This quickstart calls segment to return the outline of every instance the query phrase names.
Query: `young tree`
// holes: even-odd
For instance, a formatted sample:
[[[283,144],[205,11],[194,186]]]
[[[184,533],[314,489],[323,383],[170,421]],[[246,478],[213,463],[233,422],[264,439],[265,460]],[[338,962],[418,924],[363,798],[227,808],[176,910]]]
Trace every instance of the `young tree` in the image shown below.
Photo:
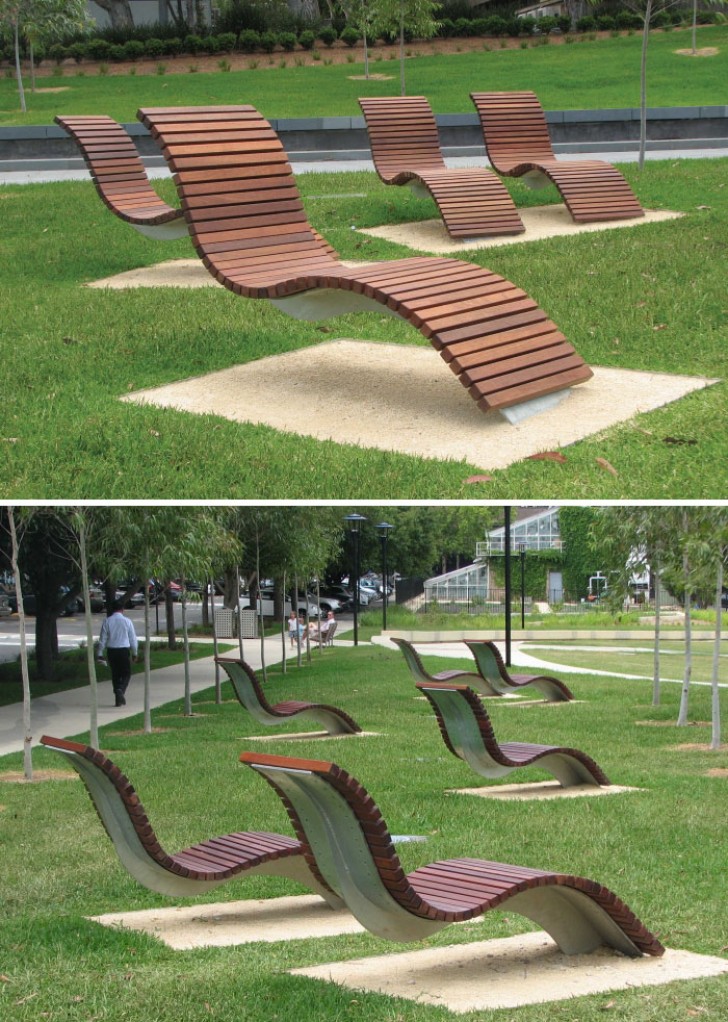
[[[396,35],[399,39],[400,81],[401,96],[406,96],[405,69],[405,31],[419,38],[429,38],[437,32],[438,24],[434,12],[441,7],[437,0],[372,0],[372,28],[375,33]]]
[[[57,37],[67,32],[80,31],[88,22],[85,0],[0,0],[0,28],[6,27],[13,39],[15,68],[22,113],[27,111],[20,56],[20,43],[23,38],[29,43],[31,59],[31,70],[34,90],[34,71],[33,48],[36,43],[43,40]]]
[[[32,512],[26,509],[24,513],[25,518],[19,521],[16,517],[16,509],[10,505],[7,509],[7,526],[11,541],[10,558],[11,569],[14,580],[18,609],[21,671],[23,698],[23,718],[24,740],[23,746],[24,762],[24,775],[27,780],[33,780],[32,752],[31,699],[25,616],[23,602],[22,574],[19,565],[19,555],[25,524]]]

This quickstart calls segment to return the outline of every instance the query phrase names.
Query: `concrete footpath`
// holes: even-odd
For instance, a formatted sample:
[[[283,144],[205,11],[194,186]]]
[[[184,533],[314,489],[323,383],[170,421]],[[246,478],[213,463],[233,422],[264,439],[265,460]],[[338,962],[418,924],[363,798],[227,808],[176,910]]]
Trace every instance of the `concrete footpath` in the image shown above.
[[[34,747],[38,745],[43,734],[64,738],[88,731],[90,719],[89,685],[32,699],[31,720]],[[135,674],[132,678],[126,694],[126,706],[116,708],[110,679],[98,682],[98,724],[103,726],[143,712],[144,708],[143,674]],[[182,663],[151,671],[151,705],[153,709],[184,697],[184,667]],[[22,752],[24,736],[22,703],[0,707],[0,756]],[[190,686],[193,694],[215,685],[215,663],[212,655],[190,662]],[[280,663],[283,659],[281,636],[265,638],[264,653],[267,666]],[[244,658],[254,669],[260,670],[262,662],[260,643],[259,639],[244,639]],[[348,624],[339,622],[337,633],[346,633]],[[212,654],[212,641],[194,637],[194,643],[209,642]],[[291,652],[286,635],[286,655],[290,662]],[[349,645],[346,640],[341,641],[337,634],[336,644]],[[220,655],[236,655],[234,650]],[[226,645],[233,640],[220,640]],[[223,670],[222,680],[227,679]]]

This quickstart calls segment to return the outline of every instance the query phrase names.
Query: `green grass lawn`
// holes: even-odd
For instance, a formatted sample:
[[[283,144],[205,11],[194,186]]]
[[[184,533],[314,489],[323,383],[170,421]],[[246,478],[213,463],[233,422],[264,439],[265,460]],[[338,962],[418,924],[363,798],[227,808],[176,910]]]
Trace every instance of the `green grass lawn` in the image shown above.
[[[521,649],[547,664],[564,665],[596,670],[641,676],[651,678],[653,674],[653,644],[651,640],[643,643],[631,642],[632,649],[623,649],[627,644],[617,640],[586,643],[590,648],[586,650],[572,648],[575,644],[569,641],[551,643],[545,635],[544,642],[550,648],[544,648],[539,644],[524,643]],[[660,676],[663,681],[682,681],[684,670],[684,642],[660,642],[661,655]],[[692,681],[707,683],[711,681],[712,673],[713,640],[701,640],[693,644],[692,655]],[[728,685],[728,640],[724,640],[719,665],[719,683]],[[534,673],[537,668],[525,667],[516,669]]]
[[[139,106],[253,103],[269,118],[360,115],[357,96],[399,94],[399,68],[396,62],[378,59],[374,48],[370,68],[373,74],[390,76],[388,80],[361,81],[362,63],[295,67],[290,57],[283,69],[277,54],[269,66],[267,56],[256,55],[257,69],[225,73],[187,73],[171,75],[104,76],[66,67],[62,76],[38,79],[40,87],[65,91],[28,93],[28,114],[20,114],[16,85],[11,78],[0,79],[0,124],[50,124],[56,114],[104,113],[124,122],[134,121]],[[427,95],[437,113],[473,112],[469,91],[534,89],[547,109],[588,109],[638,107],[641,33],[591,41],[582,36],[572,45],[549,45],[526,49],[499,49],[497,41],[487,40],[491,50],[433,56],[429,43],[412,44],[408,49],[421,55],[406,61],[407,92]],[[648,101],[650,106],[695,106],[728,103],[728,29],[724,26],[705,26],[699,30],[698,47],[717,47],[720,51],[715,57],[693,60],[674,52],[691,46],[690,30],[651,33],[648,62]],[[175,63],[186,69],[194,60],[179,58]]]
[[[728,463],[725,458],[726,387],[723,383],[567,448],[565,463],[527,460],[491,474],[492,481],[473,485],[465,481],[487,466],[419,458],[303,438],[269,428],[120,403],[123,394],[342,337],[430,346],[416,330],[397,319],[376,314],[340,317],[318,325],[293,320],[264,302],[241,299],[224,290],[138,289],[123,291],[85,289],[84,283],[137,267],[195,254],[188,240],[162,244],[145,239],[106,211],[89,182],[67,182],[0,188],[3,313],[0,327],[1,393],[0,471],[5,499],[57,499],[538,499],[723,498],[728,490]],[[551,315],[589,364],[722,377],[725,371],[726,306],[724,269],[728,228],[726,160],[651,162],[641,175],[631,164],[623,169],[646,207],[682,210],[688,215],[678,221],[500,248],[468,257],[518,283]],[[405,247],[360,235],[352,227],[431,218],[433,204],[413,198],[406,189],[385,188],[372,173],[304,174],[299,179],[311,222],[349,259],[392,259],[410,254]],[[535,194],[516,181],[510,186],[519,205],[557,201],[555,189]],[[173,185],[165,180],[159,190],[172,201]],[[596,459],[607,459],[617,474],[606,471]]]
[[[669,947],[721,956],[728,944],[724,777],[708,775],[711,769],[728,767],[726,752],[711,753],[698,746],[710,740],[706,728],[675,729],[679,687],[666,685],[661,708],[650,708],[650,684],[582,676],[570,679],[579,703],[554,707],[514,707],[488,703],[498,738],[578,746],[593,755],[613,782],[645,789],[621,796],[518,804],[446,795],[445,789],[479,783],[466,766],[447,752],[427,703],[417,698],[400,654],[362,645],[358,650],[339,648],[305,668],[270,674],[268,698],[312,698],[341,705],[378,738],[266,743],[265,751],[337,761],[359,779],[375,798],[394,833],[427,834],[428,843],[400,847],[405,869],[444,857],[474,856],[588,876],[612,888]],[[287,968],[398,951],[400,947],[366,934],[181,952],[171,950],[150,936],[104,928],[85,919],[86,915],[180,904],[142,889],[120,865],[81,784],[60,779],[13,785],[0,778],[3,928],[0,1013],[16,1022],[53,1018],[105,1022],[195,1022],[206,1017],[228,1021],[314,1022],[371,1019],[413,1022],[512,1020],[514,1011],[473,1012],[458,1017],[441,1008],[350,991],[286,974]],[[140,734],[140,717],[102,728],[102,747],[134,783],[163,845],[172,851],[214,835],[245,828],[292,832],[284,810],[270,788],[237,760],[259,728],[232,699],[226,682],[222,705],[214,704],[211,690],[194,695],[195,717],[184,718],[181,700],[153,711],[154,735]],[[598,1022],[606,1012],[631,1022],[680,1022],[696,1014],[717,1021],[728,1014],[728,983],[726,977],[587,997],[548,1005],[548,1018],[557,1022]],[[425,943],[429,946],[464,943],[522,932],[532,926],[521,917],[507,911],[488,913],[481,921],[450,928]],[[291,881],[265,877],[236,880],[189,904],[302,893]],[[65,770],[63,760],[45,749],[34,751],[35,770]],[[692,693],[691,718],[709,719],[708,691],[697,687]],[[518,1009],[518,1022],[543,1022],[544,1006]],[[21,754],[1,758],[0,772],[21,769]],[[520,774],[521,781],[545,779],[533,768]],[[648,719],[666,722],[665,726],[637,726]]]

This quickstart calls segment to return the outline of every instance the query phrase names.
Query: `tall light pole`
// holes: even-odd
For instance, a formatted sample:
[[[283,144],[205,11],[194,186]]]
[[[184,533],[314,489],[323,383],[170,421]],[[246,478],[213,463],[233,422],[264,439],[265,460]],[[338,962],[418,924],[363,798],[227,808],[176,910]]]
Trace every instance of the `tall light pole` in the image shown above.
[[[360,567],[360,533],[362,523],[366,521],[366,517],[356,513],[348,514],[344,519],[347,525],[352,538],[354,558],[354,614],[353,618],[354,624],[354,646],[358,646],[359,585]]]
[[[522,543],[519,546],[520,570],[521,609],[521,629],[525,630],[525,569],[526,545]]]
[[[383,610],[382,614],[383,626],[383,632],[387,629],[388,584],[388,573],[387,556],[388,538],[389,532],[395,527],[388,523],[383,521],[376,526],[381,543],[382,554],[383,594]]]

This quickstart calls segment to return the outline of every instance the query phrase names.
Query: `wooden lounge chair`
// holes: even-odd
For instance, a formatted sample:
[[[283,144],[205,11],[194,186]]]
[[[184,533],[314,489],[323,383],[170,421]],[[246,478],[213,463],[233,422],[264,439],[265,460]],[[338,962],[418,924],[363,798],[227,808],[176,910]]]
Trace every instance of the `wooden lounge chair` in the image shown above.
[[[128,872],[142,885],[155,892],[175,897],[201,894],[244,874],[262,874],[288,877],[300,882],[319,894],[333,907],[341,907],[341,900],[308,868],[300,842],[288,836],[266,832],[243,832],[227,834],[192,846],[172,855],[165,852],[154,832],[135,789],[121,770],[99,751],[89,746],[49,736],[42,736],[41,743],[65,756],[82,779],[119,857]],[[81,837],[86,840],[84,827]]]
[[[546,119],[540,103],[534,92],[471,92],[481,123],[487,156],[494,169],[504,176],[524,177],[525,182],[533,187],[542,187],[549,179],[556,185],[574,221],[583,223],[642,217],[644,211],[622,174],[607,162],[596,160],[558,160],[553,151]]]
[[[593,375],[552,321],[522,290],[487,269],[453,259],[417,257],[356,267],[344,266],[333,250],[309,224],[283,146],[268,122],[251,106],[140,109],[139,116],[158,141],[173,173],[195,248],[213,277],[238,295],[266,299],[300,319],[319,319],[345,312],[385,308],[418,328],[440,353],[482,410],[498,409],[512,422],[558,401],[570,387]]]
[[[458,669],[441,671],[435,674],[429,673],[425,668],[420,657],[413,644],[403,639],[394,637],[390,640],[399,647],[404,656],[411,673],[416,682],[430,683],[435,682],[463,682],[470,685],[483,695],[489,697],[494,697],[502,695],[501,691],[495,688],[486,677],[479,673],[477,674]]]
[[[364,115],[375,169],[384,183],[390,185],[409,185],[416,194],[430,194],[437,205],[448,233],[456,239],[484,236],[523,233],[524,227],[511,196],[498,177],[487,168],[453,169],[447,167],[441,152],[436,121],[427,99],[423,96],[360,98],[359,103]]]
[[[452,859],[433,863],[405,875],[378,807],[361,784],[333,763],[245,752],[240,759],[265,777],[282,799],[311,866],[338,893],[361,924],[376,935],[395,941],[417,941],[455,922],[474,918],[495,907],[522,914],[544,928],[567,955],[588,952],[606,944],[629,956],[662,955],[665,951],[659,941],[608,888],[585,878],[471,858]]]
[[[520,767],[537,766],[553,775],[564,788],[579,785],[609,786],[610,781],[595,761],[578,749],[516,742],[498,743],[489,717],[476,693],[465,684],[431,683],[417,683],[417,688],[428,698],[434,710],[444,742],[452,754],[463,760],[477,773],[489,779],[503,778]]]
[[[528,686],[531,686],[543,693],[546,702],[561,702],[574,700],[573,694],[566,684],[558,679],[545,675],[513,674],[509,672],[495,643],[489,640],[464,640],[474,657],[478,671],[491,687],[503,694],[516,691]]]
[[[151,185],[145,167],[131,138],[123,126],[107,116],[56,116],[55,121],[73,137],[80,149],[101,199],[113,213],[145,235],[158,240],[171,240],[187,236],[188,231],[182,210],[169,205],[160,198]]]
[[[233,686],[236,696],[243,707],[259,722],[267,726],[277,726],[294,718],[316,722],[330,735],[353,734],[360,733],[362,729],[353,718],[341,709],[328,705],[295,700],[288,700],[272,705],[266,699],[261,686],[253,669],[244,660],[219,657],[215,661],[224,668]]]

